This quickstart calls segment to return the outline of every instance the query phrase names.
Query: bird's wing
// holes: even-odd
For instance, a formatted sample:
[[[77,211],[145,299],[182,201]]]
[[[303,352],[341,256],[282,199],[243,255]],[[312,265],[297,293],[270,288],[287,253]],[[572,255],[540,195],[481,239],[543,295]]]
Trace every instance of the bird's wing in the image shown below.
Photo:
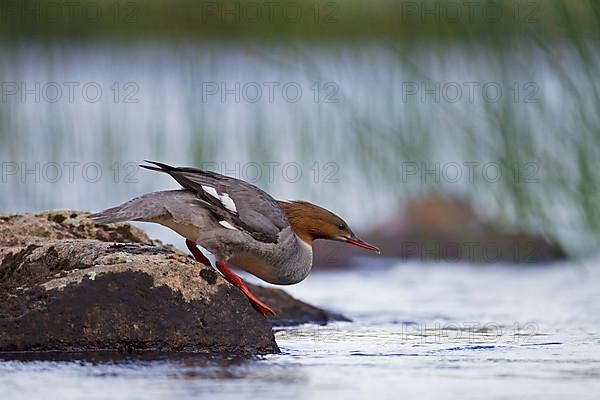
[[[276,243],[278,239],[278,233],[290,225],[283,210],[274,198],[255,186],[241,180],[225,176],[214,172],[185,167],[173,167],[159,162],[145,161],[156,166],[140,165],[144,168],[164,172],[170,175],[181,185],[185,188],[194,191],[200,199],[205,207],[211,211],[223,226],[244,230],[257,240],[269,243]]]

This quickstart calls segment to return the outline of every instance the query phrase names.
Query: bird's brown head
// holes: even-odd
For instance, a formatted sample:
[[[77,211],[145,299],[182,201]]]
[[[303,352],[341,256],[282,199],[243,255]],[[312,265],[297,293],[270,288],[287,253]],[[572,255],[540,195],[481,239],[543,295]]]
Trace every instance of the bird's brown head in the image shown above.
[[[348,225],[343,219],[331,212],[323,208],[308,202],[300,201],[280,201],[279,204],[283,209],[295,233],[305,242],[310,245],[317,239],[324,239],[345,242],[371,251],[380,252],[378,248],[361,240],[356,237]]]

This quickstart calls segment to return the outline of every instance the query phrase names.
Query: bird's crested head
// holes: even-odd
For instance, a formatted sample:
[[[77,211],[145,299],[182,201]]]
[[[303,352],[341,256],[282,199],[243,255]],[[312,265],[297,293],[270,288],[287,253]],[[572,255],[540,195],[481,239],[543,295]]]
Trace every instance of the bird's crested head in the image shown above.
[[[379,249],[357,238],[346,222],[341,218],[332,212],[324,208],[308,202],[302,201],[280,201],[279,204],[283,209],[293,230],[298,237],[309,245],[315,240],[320,239],[324,239],[344,242],[379,253]]]

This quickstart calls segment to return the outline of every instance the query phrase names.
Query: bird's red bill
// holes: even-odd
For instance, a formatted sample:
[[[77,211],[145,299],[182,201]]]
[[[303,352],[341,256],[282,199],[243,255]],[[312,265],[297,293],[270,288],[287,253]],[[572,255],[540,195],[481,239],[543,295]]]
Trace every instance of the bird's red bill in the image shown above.
[[[372,251],[376,252],[380,255],[380,249],[376,247],[359,239],[355,238],[347,238],[346,241],[347,243]]]

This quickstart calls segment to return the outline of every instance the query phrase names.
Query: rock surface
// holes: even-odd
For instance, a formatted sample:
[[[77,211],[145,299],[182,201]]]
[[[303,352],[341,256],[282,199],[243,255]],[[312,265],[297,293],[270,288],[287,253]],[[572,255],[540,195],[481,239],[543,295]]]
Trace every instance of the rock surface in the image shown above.
[[[88,214],[71,210],[33,214],[0,216],[0,351],[20,351],[141,350],[219,352],[242,354],[260,354],[278,352],[271,326],[272,322],[278,325],[308,322],[324,322],[344,318],[298,301],[278,289],[254,287],[255,292],[278,312],[279,320],[269,321],[255,311],[245,297],[212,269],[199,264],[190,257],[174,248],[149,239],[141,230],[128,224],[97,225],[84,217]]]
[[[505,227],[499,222],[489,221],[478,215],[468,203],[455,199],[435,196],[415,200],[409,203],[395,215],[390,217],[385,224],[358,236],[381,248],[382,257],[394,258],[405,261],[410,260],[429,262],[467,262],[487,264],[496,263],[541,264],[566,258],[566,253],[561,246],[550,238],[537,234],[521,232]],[[374,256],[359,249],[334,242],[322,242],[315,245],[315,267],[321,268],[349,266],[360,257]]]
[[[274,326],[289,326],[310,323],[325,324],[334,321],[349,321],[351,320],[340,314],[325,310],[298,300],[287,293],[284,290],[264,287],[257,285],[247,284],[250,290],[273,309],[277,315],[275,319],[271,321]]]

